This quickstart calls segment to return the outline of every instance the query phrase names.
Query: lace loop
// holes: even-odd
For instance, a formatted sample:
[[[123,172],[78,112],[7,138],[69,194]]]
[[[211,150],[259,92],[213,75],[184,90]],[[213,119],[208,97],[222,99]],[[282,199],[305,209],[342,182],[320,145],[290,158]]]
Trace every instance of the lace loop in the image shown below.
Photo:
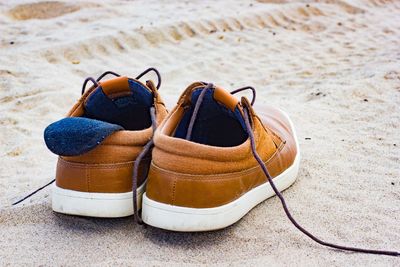
[[[114,75],[115,76],[120,77],[120,75],[114,72],[110,71],[107,71],[102,74],[95,80],[91,77],[86,78],[83,84],[81,92],[81,95],[83,95],[86,89],[86,86],[88,81],[92,81],[92,83],[96,86],[94,87],[98,87],[99,84],[97,83],[99,82],[106,76],[110,74]]]
[[[256,98],[256,92],[255,88],[254,88],[250,86],[244,86],[246,87],[239,88],[234,90],[230,92],[232,95],[240,92],[246,90],[251,90],[253,95],[251,103],[252,107],[254,105]]]
[[[98,86],[98,82],[91,77],[89,77],[85,79],[83,85],[82,84],[81,94],[82,96],[85,92],[87,83],[90,81],[94,84],[95,88],[96,87]]]
[[[120,77],[121,75],[116,73],[112,71],[107,71],[105,72],[99,76],[96,80],[97,82],[101,81],[104,77],[110,74],[116,76],[116,77]]]
[[[108,75],[112,75],[118,77],[122,76],[121,75],[115,72],[111,71],[107,71],[102,74],[95,80],[91,77],[86,78],[83,84],[81,92],[81,95],[83,95],[86,89],[87,84],[90,80],[96,87],[100,84],[97,83],[100,82],[104,77]],[[147,69],[138,75],[136,78],[138,80],[145,75],[151,71],[155,72],[157,76],[158,82],[156,88],[159,89],[161,85],[161,76],[159,72],[156,68],[155,68],[152,67]]]
[[[157,76],[158,81],[157,84],[156,88],[159,89],[161,85],[161,76],[159,72],[156,68],[151,67],[151,68],[146,69],[146,70],[139,74],[136,78],[138,80],[145,75],[151,71],[155,72]]]

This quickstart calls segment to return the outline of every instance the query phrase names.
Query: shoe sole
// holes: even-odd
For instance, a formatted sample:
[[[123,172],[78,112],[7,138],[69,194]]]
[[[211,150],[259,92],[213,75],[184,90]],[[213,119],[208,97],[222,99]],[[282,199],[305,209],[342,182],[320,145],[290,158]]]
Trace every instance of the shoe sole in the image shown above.
[[[133,196],[132,192],[120,193],[99,193],[83,192],[65,189],[58,187],[54,184],[52,190],[52,208],[54,212],[72,215],[94,217],[111,218],[124,217],[133,215]],[[138,207],[140,210],[142,197],[145,190],[145,182],[137,190],[137,199]]]
[[[142,218],[146,224],[159,228],[167,230],[183,232],[192,232],[216,230],[230,226],[239,220],[258,204],[275,195],[275,193],[268,182],[254,188],[243,195],[239,198],[227,204],[218,207],[210,208],[192,208],[170,205],[149,199],[145,194],[143,195]],[[295,182],[299,168],[300,160],[300,153],[299,146],[295,130],[292,122],[285,112],[281,111],[289,122],[294,136],[297,148],[297,154],[293,164],[285,171],[273,179],[274,183],[279,191],[283,191]]]

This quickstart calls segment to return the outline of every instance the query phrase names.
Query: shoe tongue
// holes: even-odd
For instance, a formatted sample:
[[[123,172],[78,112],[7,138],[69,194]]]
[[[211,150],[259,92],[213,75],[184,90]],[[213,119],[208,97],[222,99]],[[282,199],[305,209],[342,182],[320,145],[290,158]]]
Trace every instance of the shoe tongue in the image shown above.
[[[214,100],[221,104],[222,104],[232,111],[234,112],[235,108],[236,109],[239,102],[238,99],[227,91],[219,87],[215,87],[217,88],[214,88],[213,97]]]
[[[201,120],[205,120],[209,117],[214,117],[219,115],[222,113],[228,116],[238,119],[239,121],[243,119],[240,117],[239,103],[238,99],[223,88],[217,86],[213,88],[207,89],[200,107],[204,112],[199,113],[198,116]],[[203,87],[199,87],[193,90],[191,97],[191,109],[195,109],[194,108],[202,91],[205,86]],[[215,110],[212,113],[211,110]]]
[[[245,130],[245,124],[241,115],[241,109],[240,111],[239,101],[236,97],[226,90],[220,87],[216,86],[215,88],[211,89],[212,91],[212,99],[219,105],[225,107],[224,112],[229,116],[237,120],[242,126]]]
[[[124,77],[119,77],[99,83],[101,84],[93,93],[89,95],[85,102],[84,109],[85,110],[84,117],[98,120],[122,126],[126,130],[141,130],[151,126],[151,122],[149,110],[153,103],[153,96],[151,91],[138,81]]]
[[[191,140],[198,143],[224,147],[237,145],[243,141],[248,137],[244,130],[245,126],[238,103],[240,102],[231,94],[220,87],[206,89],[203,99],[196,117],[194,123]],[[186,111],[175,132],[175,137],[181,138],[185,138],[197,101],[205,86],[198,86],[192,90],[192,94],[190,96],[190,108]]]
[[[119,94],[120,95],[129,94],[131,90],[130,91],[129,79],[126,77],[118,77],[116,78],[110,79],[99,83],[104,94],[110,97],[111,98]]]

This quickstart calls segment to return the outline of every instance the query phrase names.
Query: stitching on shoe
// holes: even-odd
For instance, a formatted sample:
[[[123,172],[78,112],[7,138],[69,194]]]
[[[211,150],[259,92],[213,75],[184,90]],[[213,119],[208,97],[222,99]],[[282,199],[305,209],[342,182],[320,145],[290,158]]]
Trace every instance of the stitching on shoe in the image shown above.
[[[172,205],[175,204],[175,197],[176,193],[175,195],[176,189],[177,177],[175,177],[174,180],[173,184],[172,197]]]
[[[99,164],[95,163],[84,163],[70,162],[65,160],[61,158],[59,158],[60,162],[71,167],[85,169],[89,168],[90,169],[119,169],[123,168],[128,167],[134,164],[135,161],[124,162],[114,163]],[[142,160],[145,162],[151,160],[149,159],[151,158],[147,158]]]
[[[90,180],[89,173],[89,169],[86,168],[85,171],[86,180],[87,188],[87,192],[90,192]]]

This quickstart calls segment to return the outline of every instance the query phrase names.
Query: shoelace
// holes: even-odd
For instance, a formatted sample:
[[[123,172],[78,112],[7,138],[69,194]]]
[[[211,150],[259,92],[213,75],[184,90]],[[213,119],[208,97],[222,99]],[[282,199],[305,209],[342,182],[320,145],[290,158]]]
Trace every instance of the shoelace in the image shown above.
[[[364,253],[393,256],[400,256],[400,252],[393,251],[366,249],[361,248],[338,245],[324,241],[316,237],[304,228],[294,219],[289,210],[283,196],[276,187],[270,174],[264,162],[263,162],[256,149],[255,140],[249,118],[249,108],[245,105],[243,109],[244,112],[243,117],[249,137],[251,145],[251,149],[254,157],[258,163],[276,195],[280,200],[286,215],[291,222],[295,227],[314,241],[319,244],[325,246],[341,250]],[[138,214],[137,201],[137,184],[138,172],[141,161],[154,145],[153,137],[152,137],[138,156],[134,164],[132,182],[133,199],[134,219],[139,225],[144,223]],[[204,87],[197,101],[189,124],[190,134],[187,134],[186,139],[190,141],[191,134],[200,106],[205,95],[206,90],[213,87],[213,84],[209,83],[206,87]],[[231,92],[233,94],[249,89],[253,91],[253,98],[250,105],[254,104],[256,96],[256,90],[252,87],[248,86],[248,87],[239,88]],[[23,201],[53,183],[56,180],[52,180],[51,182],[33,192],[17,202],[12,204],[15,205]],[[155,110],[153,106],[150,110],[153,130],[153,136],[156,128]],[[150,68],[142,73],[139,78],[154,68]],[[99,76],[102,78],[108,74],[112,74],[111,72]],[[161,81],[160,77],[159,82],[157,89],[158,89]],[[86,79],[84,85],[85,86],[87,82]],[[160,74],[154,69],[158,75]]]
[[[144,223],[142,219],[138,214],[137,199],[137,185],[139,165],[145,156],[151,149],[154,145],[153,137],[147,144],[146,144],[141,152],[138,156],[134,164],[132,187],[133,195],[133,199],[134,221],[140,224]],[[197,115],[205,94],[207,90],[215,86],[211,83],[208,83],[202,90],[197,101],[192,115],[189,124],[187,134],[185,139],[190,140],[192,133],[193,128]],[[231,92],[233,94],[249,89],[251,89],[253,93],[253,98],[252,103],[254,103],[256,94],[254,87],[247,86],[242,88],[237,89]],[[156,129],[156,125],[154,108],[150,109],[152,121],[153,131],[153,135]]]
[[[252,107],[254,105],[256,98],[256,92],[255,88],[254,88],[250,86],[244,86],[246,87],[239,88],[232,91],[230,93],[233,95],[242,91],[247,90],[251,90],[253,95],[251,103]]]
[[[215,86],[211,83],[207,83],[207,84],[202,90],[195,105],[189,124],[187,132],[185,139],[190,141],[195,121],[198,115],[199,109],[202,103],[205,94],[207,90],[214,87]],[[255,101],[256,97],[256,91],[253,87],[249,86],[244,87],[240,88],[234,90],[229,93],[234,94],[241,92],[245,90],[251,90],[253,95],[252,102],[251,100],[251,105],[253,105]]]
[[[143,222],[141,218],[138,213],[137,196],[137,191],[138,187],[137,185],[139,168],[140,164],[146,155],[150,152],[154,145],[153,137],[157,126],[156,123],[156,119],[155,108],[151,106],[150,110],[151,120],[152,121],[153,135],[146,145],[144,146],[142,150],[137,157],[134,163],[132,179],[133,204],[133,211],[134,221],[139,224],[143,224]]]
[[[295,227],[314,241],[321,245],[341,250],[364,253],[373,254],[385,255],[392,256],[400,256],[400,252],[394,251],[377,250],[367,249],[337,245],[332,243],[326,242],[316,237],[300,225],[293,217],[290,212],[288,208],[285,200],[283,196],[276,187],[270,174],[264,162],[263,162],[256,149],[255,139],[250,122],[249,109],[248,105],[244,105],[243,109],[244,113],[242,116],[245,122],[247,132],[250,140],[252,153],[254,157],[258,163],[276,195],[277,195],[281,202],[286,215],[291,222]],[[206,90],[213,87],[212,83],[208,85],[201,90],[203,90],[200,94],[196,103],[195,108],[190,121],[190,126],[192,131],[194,122],[197,116],[199,108],[205,95]],[[252,90],[253,94],[253,99],[250,105],[253,105],[255,98],[256,93],[254,87],[244,87],[233,91],[230,93],[234,94],[244,90],[248,89]],[[186,136],[186,140],[190,140],[191,133]]]
[[[82,96],[85,92],[85,90],[88,82],[90,81],[94,84],[95,88],[99,86],[99,82],[106,76],[111,74],[117,77],[120,77],[120,75],[112,71],[107,71],[102,74],[95,80],[94,78],[90,77],[89,77],[84,80],[81,92]],[[145,70],[134,79],[138,80],[151,71],[155,72],[156,75],[158,80],[156,88],[159,89],[161,85],[161,76],[159,72],[156,68],[151,67]],[[43,186],[37,189],[16,202],[12,203],[12,205],[16,205],[20,203],[29,198],[50,185],[55,182],[55,178]],[[150,110],[153,128],[153,134],[154,132],[154,123],[155,119],[153,117],[153,113],[155,114],[154,110]],[[134,204],[134,208],[138,206]],[[136,200],[136,196],[135,198],[134,203]],[[135,196],[136,192],[136,190],[134,194]],[[145,145],[144,150],[146,147]]]
[[[86,78],[82,86],[81,94],[83,95],[86,89],[87,84],[90,80],[94,85],[96,87],[98,87],[100,81],[106,76],[111,74],[112,75],[118,77],[122,76],[112,71],[107,71],[102,74],[95,80],[94,78],[90,77]],[[138,75],[135,79],[138,80],[151,71],[155,72],[156,75],[158,80],[156,88],[159,89],[161,85],[161,76],[159,72],[156,68],[155,68],[152,67],[147,69]]]

